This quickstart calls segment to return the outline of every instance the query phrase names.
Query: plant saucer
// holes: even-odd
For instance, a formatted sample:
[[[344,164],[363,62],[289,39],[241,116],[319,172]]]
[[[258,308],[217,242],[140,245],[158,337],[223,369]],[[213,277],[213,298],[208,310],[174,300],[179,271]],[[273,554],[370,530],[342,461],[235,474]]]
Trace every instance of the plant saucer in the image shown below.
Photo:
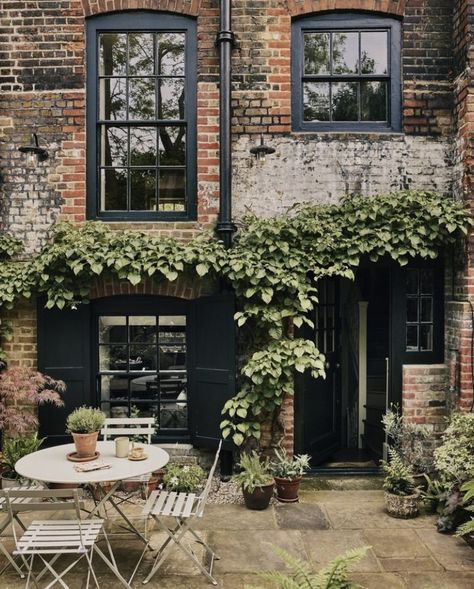
[[[148,455],[146,454],[141,455],[143,456],[137,457],[133,457],[130,453],[128,456],[129,461],[130,460],[135,461],[139,461],[144,460],[148,458]]]

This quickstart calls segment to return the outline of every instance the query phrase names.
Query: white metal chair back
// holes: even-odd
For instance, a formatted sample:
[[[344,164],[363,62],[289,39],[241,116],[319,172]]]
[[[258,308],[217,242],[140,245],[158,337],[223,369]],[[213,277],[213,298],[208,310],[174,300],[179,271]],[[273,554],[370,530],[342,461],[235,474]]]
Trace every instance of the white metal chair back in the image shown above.
[[[122,418],[106,418],[104,426],[101,431],[104,441],[117,436],[128,436],[132,437],[137,436],[146,436],[148,444],[151,444],[151,438],[155,431],[155,418],[151,417],[147,417],[129,418],[126,417]]]
[[[222,445],[222,440],[220,440],[218,448],[215,455],[214,461],[205,484],[203,491],[200,496],[196,509],[196,516],[201,517],[203,514],[205,505],[211,489],[214,475],[219,458],[220,453]]]

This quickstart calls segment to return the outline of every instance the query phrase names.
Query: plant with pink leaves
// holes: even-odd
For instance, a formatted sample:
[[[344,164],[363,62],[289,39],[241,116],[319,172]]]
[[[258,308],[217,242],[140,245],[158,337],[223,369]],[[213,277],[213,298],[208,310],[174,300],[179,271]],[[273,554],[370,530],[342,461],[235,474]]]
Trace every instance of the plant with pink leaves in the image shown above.
[[[14,366],[0,373],[0,429],[9,437],[16,437],[33,432],[38,427],[37,407],[44,404],[49,403],[57,407],[62,407],[64,403],[60,395],[66,391],[66,386],[64,382],[28,368]]]

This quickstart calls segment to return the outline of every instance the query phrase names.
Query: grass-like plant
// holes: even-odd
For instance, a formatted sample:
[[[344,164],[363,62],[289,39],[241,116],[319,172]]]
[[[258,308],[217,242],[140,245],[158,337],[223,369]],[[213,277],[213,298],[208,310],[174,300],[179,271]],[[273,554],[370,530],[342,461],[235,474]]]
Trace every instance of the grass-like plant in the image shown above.
[[[105,414],[99,409],[91,407],[82,406],[73,411],[67,418],[66,427],[66,431],[69,433],[93,433],[101,430],[105,422]]]
[[[349,568],[364,557],[369,547],[363,547],[347,551],[343,554],[338,556],[319,572],[313,573],[306,562],[294,557],[284,550],[275,546],[273,548],[276,554],[288,565],[290,572],[286,573],[278,571],[271,571],[258,574],[265,580],[275,583],[278,589],[357,589],[362,587],[359,584],[349,579]],[[264,589],[260,587],[246,585],[244,589]]]
[[[167,490],[179,492],[192,492],[197,490],[202,483],[205,473],[201,467],[197,465],[188,465],[172,464],[167,466],[166,471],[163,477],[163,481]]]
[[[395,449],[389,447],[389,462],[383,462],[382,465],[385,476],[383,487],[386,491],[395,495],[408,496],[414,494],[416,490],[415,481],[413,477],[413,471],[410,465],[406,465],[403,460]]]
[[[269,485],[273,482],[273,477],[270,473],[269,461],[267,459],[261,460],[257,452],[253,451],[252,453],[243,453],[238,464],[241,469],[241,471],[232,477],[235,482],[240,485],[246,490],[251,493],[258,487]]]
[[[310,466],[309,462],[310,458],[308,454],[295,455],[290,458],[284,448],[279,448],[275,450],[275,459],[270,462],[270,470],[273,476],[291,480],[301,477]]]

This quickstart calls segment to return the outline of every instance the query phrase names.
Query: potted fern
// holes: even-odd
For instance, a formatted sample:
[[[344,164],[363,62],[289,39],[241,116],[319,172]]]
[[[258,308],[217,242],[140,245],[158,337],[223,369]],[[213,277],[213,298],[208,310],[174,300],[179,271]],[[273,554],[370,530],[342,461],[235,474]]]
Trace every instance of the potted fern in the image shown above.
[[[76,449],[77,459],[93,459],[96,455],[96,447],[98,435],[105,422],[105,415],[100,409],[83,406],[73,411],[68,417],[66,424],[66,431],[72,434]]]
[[[415,484],[412,467],[405,464],[399,454],[393,448],[389,448],[389,462],[383,462],[382,465],[385,475],[383,486],[385,491],[384,497],[387,513],[393,517],[400,518],[412,518],[417,516],[419,507],[420,494]]]
[[[23,457],[40,449],[45,438],[38,438],[38,434],[34,433],[29,435],[20,436],[13,438],[6,438],[3,442],[3,452],[1,462],[4,469],[1,475],[1,488],[5,489],[21,485],[25,480],[20,477],[15,470],[16,463]]]
[[[299,498],[298,495],[300,483],[305,471],[309,469],[309,462],[310,458],[308,454],[296,455],[291,459],[282,447],[275,450],[275,460],[272,461],[270,467],[275,480],[275,484],[277,495],[277,499],[281,502],[297,502]]]
[[[237,484],[241,485],[245,504],[248,509],[262,510],[267,508],[273,495],[274,483],[273,477],[270,473],[268,460],[261,460],[258,454],[255,451],[249,454],[242,454],[240,461],[238,464],[242,471],[233,476],[233,479]]]

